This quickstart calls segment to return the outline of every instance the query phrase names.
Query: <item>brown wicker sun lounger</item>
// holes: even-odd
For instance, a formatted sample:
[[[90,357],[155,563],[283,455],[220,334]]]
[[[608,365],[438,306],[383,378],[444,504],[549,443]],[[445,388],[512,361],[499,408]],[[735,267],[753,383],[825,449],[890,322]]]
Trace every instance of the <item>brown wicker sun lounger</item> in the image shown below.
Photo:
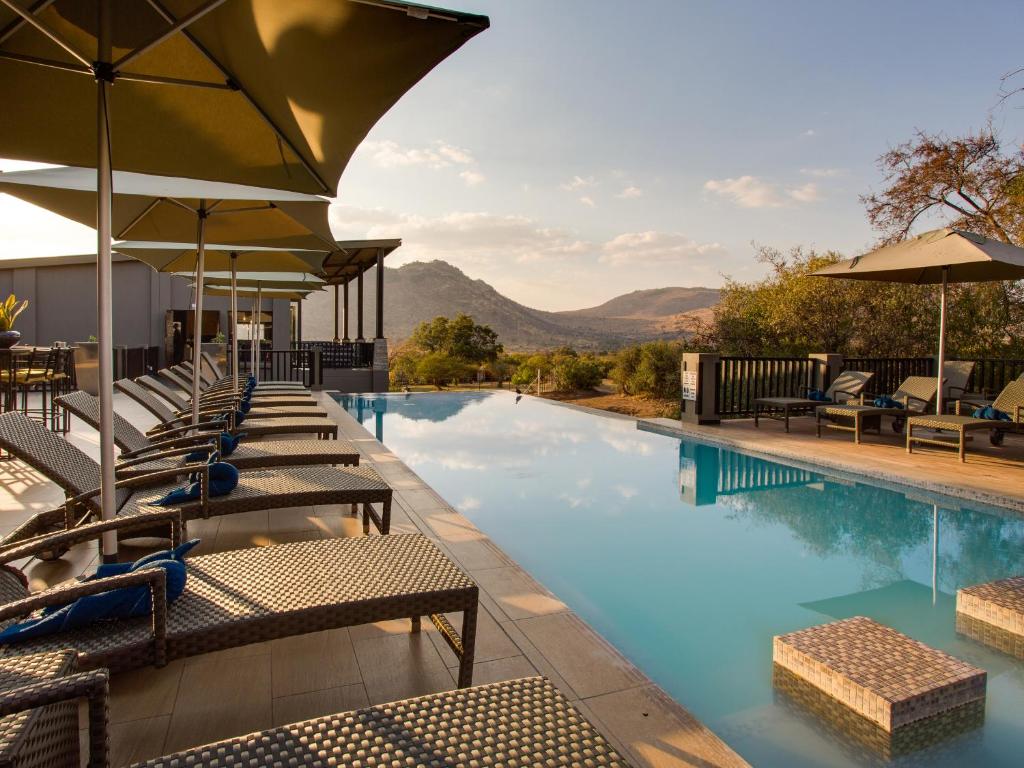
[[[276,434],[314,434],[323,439],[337,438],[338,423],[328,417],[284,417],[264,418],[248,417],[236,430],[233,424],[225,422],[223,414],[226,408],[224,406],[200,410],[201,423],[207,428],[225,428],[235,431],[243,431],[252,437]],[[129,379],[122,379],[114,382],[115,388],[127,395],[148,410],[160,423],[146,432],[151,436],[157,436],[191,423],[191,414],[178,414],[143,387]]]
[[[800,389],[800,396],[788,397],[768,397],[754,399],[754,426],[759,427],[760,417],[766,417],[784,421],[785,431],[789,433],[789,422],[791,415],[801,415],[809,413],[826,401],[810,399],[806,395],[814,388],[803,385]],[[838,375],[823,394],[829,403],[843,403],[858,400],[864,388],[873,376],[872,372],[844,371]]]
[[[264,390],[309,391],[302,382],[286,380],[262,380],[257,382],[257,389]],[[228,389],[232,387],[232,382],[229,377],[213,380],[207,375],[205,371],[201,369],[200,376],[200,384],[205,391],[212,391],[222,389]],[[189,382],[189,389],[191,388],[192,372],[192,364],[188,362],[173,367],[177,374]]]
[[[317,405],[310,395],[304,393],[301,401],[295,403],[294,399],[269,401],[253,399],[250,413],[253,418],[276,418],[292,416],[301,416],[305,417],[326,416],[326,411]],[[173,404],[181,416],[191,411],[191,403],[154,377],[142,376],[140,383]],[[219,396],[203,395],[200,400],[200,408],[207,409],[219,406],[227,408],[237,401],[237,397],[228,390]]]
[[[819,405],[816,409],[816,434],[820,439],[823,428],[853,432],[855,443],[860,444],[864,431],[874,428],[880,435],[882,420],[886,417],[893,418],[892,427],[896,433],[902,432],[908,416],[924,413],[933,405],[937,392],[937,380],[933,377],[909,376],[890,398],[903,404],[903,408],[881,407],[865,403],[869,399],[875,399],[875,394],[861,393],[861,404],[835,404]]]
[[[1011,381],[990,405],[995,409],[1007,413],[1011,418],[1011,422],[977,418],[970,414],[980,405],[957,400],[954,414],[913,416],[907,422],[907,452],[912,453],[914,444],[919,444],[957,448],[960,462],[965,462],[967,432],[988,431],[992,445],[1001,445],[1007,432],[1020,431],[1024,426],[1024,377]],[[914,430],[939,430],[952,433],[949,438],[932,432],[926,434]]]
[[[183,521],[259,510],[337,504],[361,505],[363,510],[363,530],[368,533],[371,520],[380,533],[387,534],[390,529],[392,490],[370,465],[345,467],[319,466],[296,466],[271,470],[249,470],[240,474],[238,485],[227,495],[209,497],[209,466],[204,461],[117,480],[116,504],[118,517],[145,515],[161,508],[152,503],[182,485],[181,474],[192,473],[199,474],[201,497],[170,508],[179,510]],[[38,471],[63,489],[68,498],[65,508],[51,513],[50,523],[69,525],[84,512],[99,513],[100,465],[71,443],[19,412],[0,414],[0,446]],[[151,455],[146,460],[182,455],[194,449],[180,448]],[[373,507],[374,502],[383,506],[380,515]]]
[[[419,632],[421,616],[428,616],[459,658],[459,687],[472,685],[478,586],[421,533],[395,536],[321,539],[186,557],[187,577],[184,593],[171,604],[166,604],[165,571],[154,569],[59,585],[34,595],[5,573],[7,587],[0,601],[0,621],[25,617],[42,607],[66,604],[86,594],[96,594],[123,586],[149,585],[153,596],[150,616],[106,621],[41,637],[14,640],[0,647],[0,659],[67,649],[76,652],[79,668],[107,667],[116,671],[151,665],[161,666],[176,659],[279,638],[331,629],[404,618],[412,619],[412,632]],[[119,519],[87,524],[16,545],[0,547],[0,562],[9,563],[51,548],[98,539],[103,531],[144,526],[151,522]],[[443,614],[463,612],[462,632],[457,632]],[[173,512],[157,514],[166,525]]]
[[[359,465],[359,453],[350,442],[335,440],[328,441],[300,439],[243,442],[225,459],[241,470],[287,466],[322,464],[343,465]],[[220,431],[193,431],[189,426],[179,435],[158,440],[149,438],[121,415],[114,412],[114,440],[121,453],[119,457],[122,462],[140,460],[145,463],[119,467],[118,475],[124,477],[182,465],[182,456],[148,459],[148,457],[169,449],[191,446],[190,450],[197,450],[202,445],[217,450]],[[57,404],[99,431],[99,399],[80,390],[57,398]]]

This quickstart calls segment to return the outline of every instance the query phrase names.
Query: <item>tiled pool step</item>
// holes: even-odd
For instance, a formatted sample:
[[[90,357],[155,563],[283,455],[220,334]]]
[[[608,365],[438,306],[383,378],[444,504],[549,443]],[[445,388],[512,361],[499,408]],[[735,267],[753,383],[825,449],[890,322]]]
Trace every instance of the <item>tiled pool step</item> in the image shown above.
[[[855,617],[775,637],[773,641],[773,661],[890,733],[903,726],[984,699],[987,679],[986,672],[865,617]]]
[[[1024,576],[999,580],[957,590],[956,609],[958,613],[986,623],[1015,635],[1024,636]]]

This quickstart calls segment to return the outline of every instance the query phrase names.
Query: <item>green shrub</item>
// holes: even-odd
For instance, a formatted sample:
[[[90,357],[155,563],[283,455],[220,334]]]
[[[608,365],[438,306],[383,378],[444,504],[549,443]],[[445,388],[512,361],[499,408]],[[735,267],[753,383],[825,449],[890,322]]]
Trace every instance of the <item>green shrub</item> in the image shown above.
[[[604,368],[595,358],[572,356],[562,356],[555,363],[552,370],[555,389],[561,391],[593,390],[604,378]]]
[[[655,341],[623,349],[617,354],[615,363],[611,370],[610,375],[621,393],[632,395],[641,395],[667,399],[677,399],[680,395],[680,367],[683,345],[677,342]]]

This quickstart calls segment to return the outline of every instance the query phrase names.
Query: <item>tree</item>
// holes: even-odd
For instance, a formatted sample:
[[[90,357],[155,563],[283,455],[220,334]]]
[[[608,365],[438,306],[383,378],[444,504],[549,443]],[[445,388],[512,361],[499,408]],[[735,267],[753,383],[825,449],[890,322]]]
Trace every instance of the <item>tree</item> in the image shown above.
[[[424,355],[418,362],[416,368],[416,380],[433,385],[440,389],[446,384],[456,381],[468,375],[470,367],[465,362],[443,352],[431,352]]]
[[[592,390],[601,382],[604,376],[604,369],[600,362],[591,356],[580,357],[573,350],[572,354],[563,354],[557,357],[552,369],[555,389],[559,391],[573,391]]]
[[[677,400],[680,392],[680,366],[684,347],[680,342],[656,341],[622,349],[618,354],[610,375],[621,393]]]
[[[477,364],[496,360],[503,350],[503,346],[498,340],[497,334],[489,326],[475,323],[471,316],[461,313],[452,319],[442,316],[420,323],[413,332],[409,343],[426,352],[442,352],[450,356]]]

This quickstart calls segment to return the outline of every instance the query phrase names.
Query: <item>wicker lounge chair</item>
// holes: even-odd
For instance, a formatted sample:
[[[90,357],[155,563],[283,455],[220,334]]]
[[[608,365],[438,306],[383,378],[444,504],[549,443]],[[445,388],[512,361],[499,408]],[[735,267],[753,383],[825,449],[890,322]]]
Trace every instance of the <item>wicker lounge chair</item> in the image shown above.
[[[913,416],[907,422],[907,452],[912,453],[914,444],[921,444],[957,448],[960,462],[965,462],[967,432],[988,431],[990,442],[994,445],[1001,445],[1007,432],[1021,431],[1024,426],[1024,377],[1011,381],[990,405],[994,408],[1011,416],[1011,422],[977,418],[971,415],[976,408],[985,406],[957,400],[954,414]],[[944,437],[940,435],[915,433],[915,430],[940,430],[952,433],[952,437]]]
[[[276,418],[292,416],[327,416],[326,411],[317,404],[311,395],[303,393],[297,396],[293,395],[282,398],[253,397],[250,403],[250,413],[253,418]],[[151,376],[142,376],[135,380],[169,402],[176,410],[179,415],[191,414],[191,402],[170,386]],[[200,406],[203,411],[219,407],[223,409],[232,408],[239,402],[239,398],[232,393],[228,392],[220,395],[201,396]]]
[[[322,717],[232,738],[136,764],[131,768],[265,768],[269,766],[319,766],[397,768],[412,766],[540,766],[630,768],[606,739],[546,678],[533,677],[432,694]],[[88,768],[107,768],[109,757],[109,673],[102,669],[63,676],[47,670],[44,682],[0,694],[0,711],[23,715],[25,709],[47,705],[73,713],[78,709],[71,703],[84,698],[88,703]],[[75,749],[68,766],[82,765],[78,752],[78,731],[65,720],[31,731],[65,747],[59,754]],[[42,656],[32,666],[43,667]]]
[[[791,415],[803,415],[811,412],[825,401],[809,399],[806,394],[814,389],[804,385],[800,390],[800,396],[788,397],[770,397],[754,399],[754,425],[759,428],[759,420],[762,416],[778,420],[783,420],[785,424],[785,431],[789,433],[789,422]],[[824,393],[828,402],[841,403],[857,400],[865,387],[873,376],[871,372],[845,371],[840,373]]]
[[[963,397],[968,391],[967,387],[976,365],[974,361],[960,360],[944,361],[943,370],[944,385],[943,390],[943,403],[951,403]]]
[[[337,438],[338,424],[328,417],[283,417],[265,418],[247,417],[243,424],[236,430],[233,424],[223,418],[224,407],[200,410],[201,424],[206,429],[221,428],[244,432],[253,437],[277,434],[314,434],[323,439]],[[147,435],[158,437],[191,424],[191,413],[179,414],[158,399],[148,390],[129,379],[122,379],[114,382],[115,387],[148,410],[160,423],[147,431]]]
[[[209,497],[209,464],[199,462],[118,480],[116,498],[117,516],[147,515],[160,508],[152,503],[181,485],[180,474],[195,473],[200,477],[201,497],[175,506],[184,521],[258,510],[337,504],[361,505],[363,510],[363,530],[368,534],[370,521],[383,535],[390,531],[392,488],[368,465],[345,467],[317,466],[297,466],[272,470],[251,470],[241,473],[237,487],[227,495]],[[63,488],[68,498],[65,508],[50,513],[49,524],[70,527],[75,520],[99,512],[100,466],[93,459],[69,442],[21,413],[10,412],[0,415],[0,446]],[[149,455],[145,460],[183,455],[193,448],[178,448]],[[33,535],[34,531],[22,526],[20,535]],[[373,507],[374,502],[383,506],[380,515]]]
[[[171,604],[166,604],[165,573],[159,568],[59,585],[34,594],[4,573],[6,587],[0,602],[0,621],[22,618],[45,606],[66,604],[82,596],[125,586],[149,586],[153,596],[150,616],[111,620],[45,636],[15,640],[0,647],[0,659],[68,649],[76,653],[79,668],[107,667],[116,671],[151,665],[161,666],[175,659],[290,636],[381,621],[411,618],[413,632],[419,631],[421,616],[428,616],[459,658],[458,686],[471,686],[478,601],[478,586],[421,533],[379,537],[321,539],[186,557],[187,579],[184,593]],[[91,523],[18,544],[0,546],[0,562],[9,563],[45,550],[98,539],[103,532],[152,526],[152,522],[136,518]],[[443,614],[463,612],[462,632],[457,632]],[[153,515],[173,524],[173,511]]]
[[[903,404],[902,408],[881,407],[866,403],[877,396],[873,394],[861,393],[861,404],[842,404],[820,405],[816,408],[816,434],[821,437],[823,427],[844,431],[853,432],[855,443],[859,444],[865,429],[875,429],[880,435],[882,420],[886,417],[892,418],[892,427],[895,432],[902,433],[907,417],[925,412],[933,405],[937,392],[937,380],[933,377],[911,376],[906,378],[897,391],[890,398]]]
[[[232,384],[232,379],[222,371],[210,353],[201,351],[201,381],[209,381],[211,386],[222,385],[228,385]],[[285,388],[290,387],[304,389],[304,385],[300,382],[281,380],[266,380],[258,382],[258,387],[272,387]],[[191,368],[191,363],[186,364]]]
[[[302,439],[256,441],[239,444],[226,460],[241,470],[288,466],[324,464],[339,465],[359,465],[359,453],[350,442],[336,440],[326,441]],[[119,458],[123,462],[118,473],[122,478],[181,465],[182,456],[147,459],[167,449],[189,447],[190,451],[206,445],[212,453],[218,446],[220,431],[193,431],[188,427],[185,434],[158,440],[149,438],[121,415],[114,412],[114,440],[121,452]],[[80,390],[60,397],[56,401],[60,406],[99,431],[99,400],[94,396]],[[124,464],[141,460],[142,464]]]
[[[301,382],[284,380],[257,382],[256,389],[262,391],[309,392],[308,388]],[[201,390],[212,392],[220,390],[229,390],[234,386],[230,378],[214,379],[201,370],[200,377]],[[188,381],[190,390],[192,377],[192,363],[183,363],[173,367],[178,376]]]

